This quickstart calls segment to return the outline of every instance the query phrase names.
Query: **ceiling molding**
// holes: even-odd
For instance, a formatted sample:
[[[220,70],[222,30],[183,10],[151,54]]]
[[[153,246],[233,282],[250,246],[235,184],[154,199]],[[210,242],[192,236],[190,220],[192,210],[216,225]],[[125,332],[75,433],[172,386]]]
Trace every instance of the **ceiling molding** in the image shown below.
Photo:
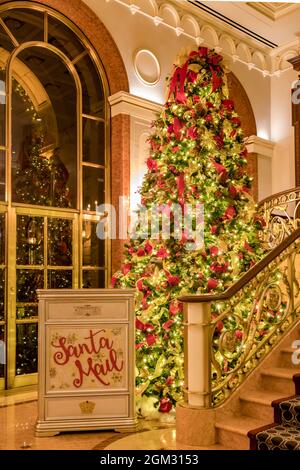
[[[238,62],[244,64],[250,70],[256,70],[266,77],[279,76],[286,71],[292,69],[292,65],[286,61],[292,57],[300,54],[300,45],[297,39],[293,45],[289,44],[271,49],[263,45],[253,38],[249,38],[246,34],[235,30],[231,27],[224,25],[221,21],[216,19],[212,22],[208,14],[200,10],[196,12],[186,0],[105,0],[108,2],[112,1],[121,5],[127,8],[129,14],[136,15],[141,15],[147,18],[154,23],[157,28],[166,27],[174,32],[176,36],[184,36],[191,39],[197,46],[201,45],[213,48],[227,59],[233,62]]]
[[[275,21],[285,15],[297,9],[299,9],[300,5],[296,3],[276,2],[247,2],[247,5],[266,16],[267,17],[272,20]]]
[[[274,153],[274,151],[276,144],[273,142],[259,137],[255,135],[253,135],[248,138],[245,139],[245,143],[249,152],[252,153],[256,153],[263,156],[270,158],[272,158]]]
[[[126,92],[120,91],[113,95],[108,98],[111,108],[111,113],[112,117],[121,114],[129,115],[135,117],[142,118],[146,120],[151,121],[157,118],[157,114],[161,112],[163,106],[143,98],[130,94]]]

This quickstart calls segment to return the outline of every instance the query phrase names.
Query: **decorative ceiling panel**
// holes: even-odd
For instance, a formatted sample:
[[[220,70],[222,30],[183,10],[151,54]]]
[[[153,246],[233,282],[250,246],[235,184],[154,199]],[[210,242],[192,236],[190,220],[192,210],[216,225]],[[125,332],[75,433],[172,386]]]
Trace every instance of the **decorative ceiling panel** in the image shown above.
[[[283,16],[299,8],[300,8],[300,5],[296,3],[276,2],[247,2],[248,5],[257,11],[261,13],[274,21]]]

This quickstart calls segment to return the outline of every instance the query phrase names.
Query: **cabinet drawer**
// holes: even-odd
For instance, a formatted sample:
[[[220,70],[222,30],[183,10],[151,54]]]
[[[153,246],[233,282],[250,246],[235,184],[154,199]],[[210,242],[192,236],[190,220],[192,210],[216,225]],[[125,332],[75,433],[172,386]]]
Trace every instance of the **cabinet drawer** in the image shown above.
[[[45,400],[45,417],[47,421],[61,419],[84,419],[82,420],[97,418],[103,419],[124,417],[125,418],[129,416],[129,395],[117,395],[101,396],[96,396],[81,397],[47,398]]]
[[[70,302],[70,300],[62,301],[52,301],[47,304],[46,309],[46,320],[59,321],[73,321],[79,320],[88,321],[89,319],[94,321],[97,320],[101,321],[114,320],[128,320],[130,306],[127,300],[117,300],[88,301],[82,301]]]

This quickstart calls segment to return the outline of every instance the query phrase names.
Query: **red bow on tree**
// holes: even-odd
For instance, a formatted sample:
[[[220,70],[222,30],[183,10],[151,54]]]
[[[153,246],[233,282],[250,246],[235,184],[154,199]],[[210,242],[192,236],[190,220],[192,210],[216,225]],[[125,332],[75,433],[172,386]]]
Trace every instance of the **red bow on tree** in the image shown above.
[[[176,68],[171,81],[169,94],[168,99],[168,101],[174,92],[174,96],[177,103],[185,104],[187,100],[187,98],[184,92],[184,85],[187,75],[188,65],[188,61],[182,66],[184,67],[178,67]]]

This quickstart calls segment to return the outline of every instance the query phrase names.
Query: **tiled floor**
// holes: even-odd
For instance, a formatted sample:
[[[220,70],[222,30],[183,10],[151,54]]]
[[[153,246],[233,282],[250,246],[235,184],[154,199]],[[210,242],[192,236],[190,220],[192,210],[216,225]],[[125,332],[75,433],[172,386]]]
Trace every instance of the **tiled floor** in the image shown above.
[[[130,435],[114,441],[110,443],[107,443],[106,450],[181,450],[206,450],[207,448],[195,447],[176,443],[176,431],[173,427],[169,429],[162,429],[152,430]],[[210,450],[227,450],[222,446],[217,444],[209,447]]]
[[[150,441],[146,435],[148,435],[148,430],[157,434],[153,449],[159,449],[162,445],[159,430],[153,431],[153,429],[174,426],[172,422],[163,424],[144,421],[139,423],[139,427],[142,432],[131,435],[124,435],[108,431],[103,431],[72,433],[66,433],[53,437],[47,437],[39,438],[35,437],[34,430],[37,414],[37,392],[28,390],[22,393],[0,395],[0,450],[16,450],[20,449],[45,450],[80,450],[103,449],[110,445],[115,445],[118,440],[122,441],[121,448],[126,449],[128,447],[122,447],[124,438],[130,441],[128,449],[138,449],[144,448],[142,442],[145,441],[145,449],[149,449],[147,442],[153,442],[153,434]],[[145,435],[144,441],[139,435]],[[135,442],[138,447],[133,447]],[[127,445],[127,441],[125,439],[125,445]]]
[[[37,415],[37,401],[7,406],[0,408],[0,449],[3,450],[7,449],[12,450],[24,449],[25,448],[35,450],[91,450],[116,434],[112,432],[89,432],[62,434],[54,437],[46,438],[47,437],[39,438],[35,437],[34,432],[34,428]]]

